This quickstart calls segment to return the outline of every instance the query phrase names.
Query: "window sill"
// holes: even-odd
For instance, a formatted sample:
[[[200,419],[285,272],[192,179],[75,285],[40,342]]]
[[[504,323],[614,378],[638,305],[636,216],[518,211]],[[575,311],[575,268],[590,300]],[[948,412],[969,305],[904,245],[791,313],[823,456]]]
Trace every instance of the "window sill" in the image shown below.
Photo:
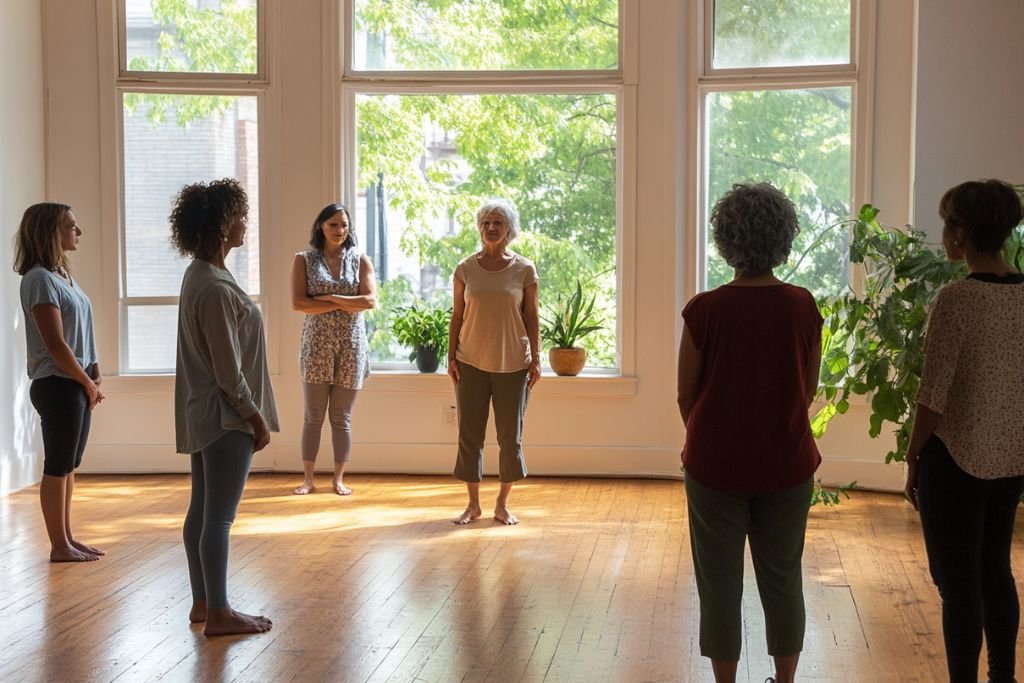
[[[166,374],[132,374],[108,376],[104,376],[100,389],[105,394],[128,394],[161,393],[173,391],[175,379],[173,372]]]
[[[574,377],[561,377],[547,372],[531,392],[537,395],[562,395],[599,397],[632,396],[637,393],[637,378],[605,374],[584,374]],[[365,383],[364,390],[386,392],[401,392],[448,393],[452,391],[452,383],[447,374],[441,372],[426,374],[412,371],[376,370]],[[107,394],[132,394],[163,393],[174,390],[174,374],[139,374],[104,377],[101,389]],[[280,381],[280,375],[272,375],[274,381]]]
[[[531,393],[539,395],[631,396],[636,394],[637,378],[603,374],[584,374],[574,377],[562,377],[546,372]],[[404,371],[386,371],[376,370],[370,377],[364,386],[364,390],[387,392],[424,392],[447,393],[452,392],[452,383],[447,374],[440,371],[433,373],[423,373]]]

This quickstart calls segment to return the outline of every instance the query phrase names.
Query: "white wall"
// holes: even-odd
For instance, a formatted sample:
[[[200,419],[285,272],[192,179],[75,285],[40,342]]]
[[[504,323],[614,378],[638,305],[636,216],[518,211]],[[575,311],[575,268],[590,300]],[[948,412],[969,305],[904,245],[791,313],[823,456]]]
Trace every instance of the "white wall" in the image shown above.
[[[690,96],[687,61],[694,51],[684,44],[697,1],[645,0],[639,3],[638,82],[627,98],[635,97],[635,125],[626,131],[628,163],[636,166],[636,183],[624,190],[635,195],[635,216],[626,214],[626,267],[636,266],[627,276],[634,371],[626,379],[543,379],[531,400],[525,432],[528,465],[534,474],[676,474],[683,433],[674,404],[674,375],[686,227],[685,217],[693,213],[678,191],[693,179],[687,171]],[[284,430],[256,460],[254,467],[297,470],[302,405],[296,358],[301,317],[288,307],[287,256],[302,248],[311,213],[332,197],[324,172],[331,166],[332,104],[328,84],[330,47],[324,43],[327,0],[288,3],[287,13],[270,1],[271,80],[264,126],[270,129],[264,159],[268,211],[261,224],[268,241],[266,266],[267,318],[271,330],[273,379]],[[113,83],[110,17],[95,15],[105,3],[67,3],[45,0],[48,44],[62,47],[47,52],[51,106],[47,134],[60,148],[50,147],[47,179],[53,194],[75,205],[83,224],[102,228],[86,234],[77,267],[95,302],[101,351],[108,359],[116,348],[116,246],[117,204],[114,184]],[[441,417],[454,398],[446,376],[398,376],[377,374],[361,393],[354,415],[353,471],[450,472],[457,433]],[[915,2],[878,2],[876,18],[874,107],[871,122],[873,163],[865,199],[881,207],[886,223],[902,224],[910,220],[914,116]],[[109,399],[96,411],[85,471],[162,471],[187,469],[186,459],[173,453],[172,379],[111,377],[103,385]],[[902,469],[881,463],[889,442],[867,438],[867,405],[856,405],[833,425],[821,444],[825,459],[820,474],[827,483],[858,479],[863,486],[901,489]],[[942,167],[945,158],[920,159],[923,106],[940,86],[918,73],[918,166]],[[958,2],[922,3],[930,21],[940,22],[940,9],[959,22]],[[991,1],[1016,17],[1016,0]],[[1012,86],[983,78],[993,92],[1004,93]],[[56,162],[67,154],[76,158],[75,168]],[[494,468],[495,453],[488,451],[488,469]],[[59,3],[61,16],[48,14]]]
[[[18,292],[20,279],[11,269],[13,261],[13,242],[23,210],[30,204],[44,200],[44,96],[43,49],[40,0],[19,0],[5,3],[0,14],[0,131],[0,224],[3,236],[0,240],[0,384],[5,389],[0,392],[0,496],[36,481],[41,473],[41,442],[38,432],[38,421],[29,401],[26,371],[24,325]]]
[[[1024,63],[1024,3],[1019,0],[985,0],[971,3],[958,0],[919,0],[915,153],[914,212],[915,223],[938,240],[942,228],[936,210],[942,194],[949,188],[963,181],[985,178],[996,178],[1024,184]]]

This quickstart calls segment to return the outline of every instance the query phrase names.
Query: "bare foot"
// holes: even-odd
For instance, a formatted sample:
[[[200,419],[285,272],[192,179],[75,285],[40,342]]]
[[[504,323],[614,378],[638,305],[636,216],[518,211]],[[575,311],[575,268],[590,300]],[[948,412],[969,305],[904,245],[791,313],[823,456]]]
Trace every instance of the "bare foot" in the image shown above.
[[[59,549],[55,548],[51,549],[50,558],[50,562],[89,562],[98,560],[99,556],[84,552],[76,548],[69,545],[68,547]]]
[[[496,508],[494,514],[494,519],[506,525],[517,525],[520,520],[505,507],[500,508]]]
[[[205,602],[194,602],[189,614],[189,619],[190,623],[201,623],[206,621],[207,617],[207,607]]]
[[[314,491],[315,487],[312,481],[308,480],[303,482],[303,484],[293,490],[293,493],[297,495],[305,495],[310,493]]]
[[[339,480],[334,480],[332,483],[333,489],[336,494],[342,496],[347,496],[352,494],[352,491],[349,487],[345,486],[343,482]]]
[[[272,623],[269,618],[261,616],[244,614],[231,609],[225,610],[210,610],[208,614],[204,634],[208,637],[223,635],[264,633],[272,629]]]
[[[465,525],[474,521],[480,517],[482,513],[481,509],[478,507],[468,506],[461,516],[452,522],[457,525]]]
[[[85,553],[93,555],[98,557],[106,555],[106,552],[102,550],[73,539],[68,542],[75,548]]]

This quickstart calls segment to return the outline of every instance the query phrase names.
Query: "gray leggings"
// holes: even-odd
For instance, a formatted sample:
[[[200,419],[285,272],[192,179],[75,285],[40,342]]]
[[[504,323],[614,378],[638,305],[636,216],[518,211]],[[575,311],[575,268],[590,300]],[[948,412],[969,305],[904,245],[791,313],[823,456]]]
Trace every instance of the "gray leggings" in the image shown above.
[[[336,465],[349,462],[351,447],[351,415],[358,391],[337,385],[303,383],[305,411],[301,440],[301,454],[304,461],[315,462],[319,448],[323,423],[326,415],[330,420],[334,461]]]
[[[228,606],[226,585],[229,548],[229,534],[245,486],[253,455],[254,440],[252,435],[239,431],[228,431],[200,452],[191,454],[192,483],[191,500],[184,522],[183,535],[194,602],[205,602],[208,608],[224,608]]]

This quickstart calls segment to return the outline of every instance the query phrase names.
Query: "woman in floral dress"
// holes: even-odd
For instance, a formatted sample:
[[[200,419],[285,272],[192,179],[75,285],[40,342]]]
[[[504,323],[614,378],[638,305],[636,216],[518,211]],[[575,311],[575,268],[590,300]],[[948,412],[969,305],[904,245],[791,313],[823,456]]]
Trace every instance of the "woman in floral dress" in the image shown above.
[[[376,293],[374,269],[368,256],[358,253],[348,210],[343,204],[331,203],[321,210],[312,227],[308,250],[296,254],[293,262],[291,287],[293,309],[306,314],[301,335],[300,362],[304,400],[304,420],[301,441],[304,481],[293,493],[304,496],[314,490],[314,472],[324,418],[328,417],[331,427],[334,463],[333,490],[338,496],[352,494],[343,479],[351,448],[351,413],[358,391],[370,373],[367,340],[362,312],[375,307]]]

